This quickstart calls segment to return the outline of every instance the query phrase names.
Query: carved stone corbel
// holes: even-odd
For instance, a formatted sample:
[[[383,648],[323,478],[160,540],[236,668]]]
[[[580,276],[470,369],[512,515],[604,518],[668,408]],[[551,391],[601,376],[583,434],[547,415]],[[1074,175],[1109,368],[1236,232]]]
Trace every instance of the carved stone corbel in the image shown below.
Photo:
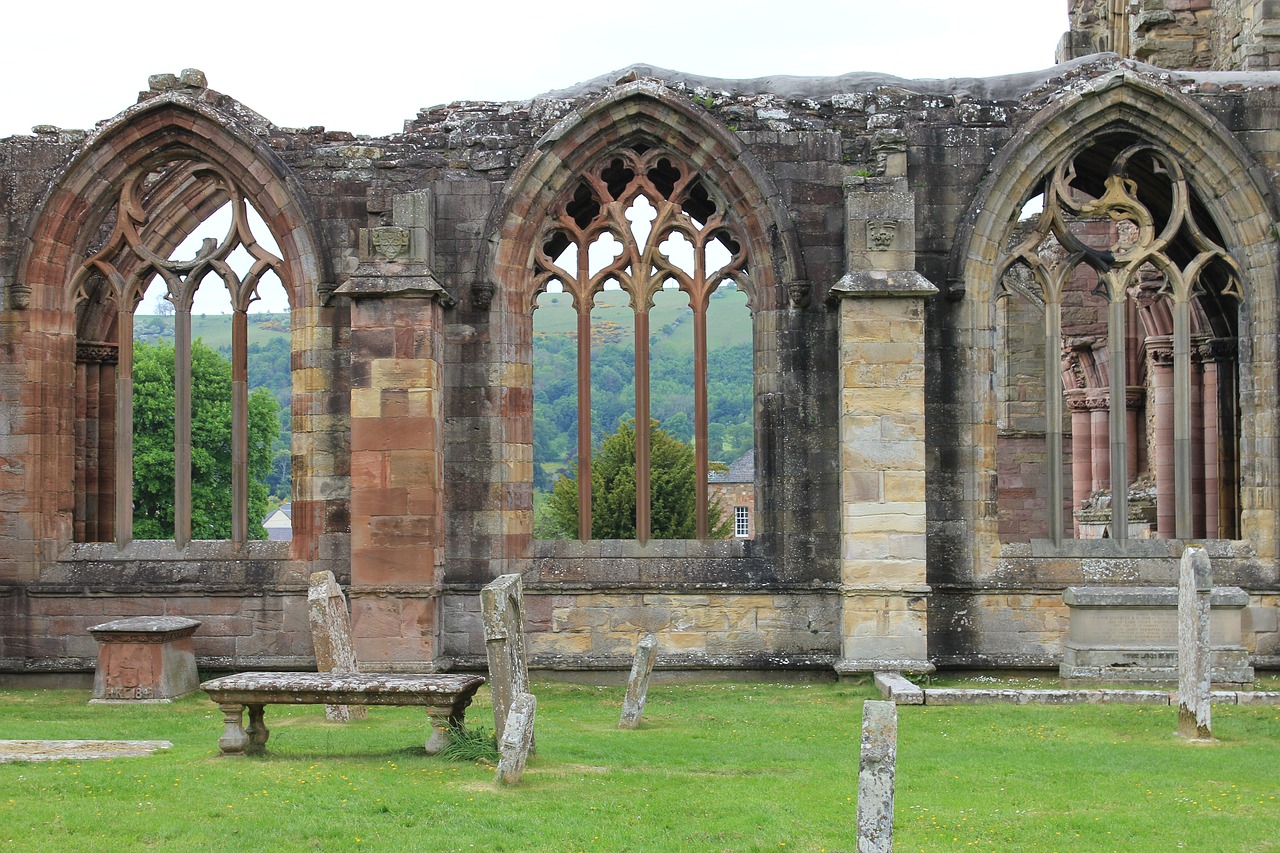
[[[811,303],[812,289],[812,282],[807,280],[794,280],[786,284],[790,306],[794,309],[799,310],[806,308]]]
[[[9,303],[11,308],[15,310],[27,310],[30,306],[31,287],[28,285],[15,282],[9,284]]]

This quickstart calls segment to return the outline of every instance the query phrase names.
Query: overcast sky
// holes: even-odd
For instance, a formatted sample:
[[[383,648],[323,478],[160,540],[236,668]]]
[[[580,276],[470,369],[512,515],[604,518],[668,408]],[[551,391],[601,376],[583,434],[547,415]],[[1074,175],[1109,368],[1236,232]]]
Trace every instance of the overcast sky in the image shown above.
[[[0,137],[28,133],[35,124],[85,129],[131,105],[150,74],[194,67],[204,71],[212,88],[231,95],[283,127],[311,126],[378,135],[396,131],[420,108],[464,99],[522,100],[636,63],[725,78],[879,71],[906,77],[986,76],[1048,67],[1066,22],[1067,0],[717,0],[655,4],[640,2],[451,2],[296,2],[228,0],[24,0],[5,5],[6,44],[0,51]]]
[[[229,0],[21,0],[5,8],[6,40],[0,52],[0,138],[29,133],[35,124],[86,129],[132,105],[151,74],[195,68],[205,71],[210,87],[234,97],[282,127],[313,126],[380,136],[396,131],[421,108],[462,100],[524,100],[637,63],[714,77],[745,78],[778,75],[824,76],[872,70],[910,78],[988,76],[1050,67],[1055,47],[1067,25],[1066,0],[705,0],[664,4],[659,12],[649,3],[493,0],[443,4],[429,0],[331,3]],[[230,310],[222,289],[202,286],[197,294],[196,313]],[[280,311],[287,305],[282,288],[264,283],[256,310]],[[212,220],[205,225],[220,234],[225,224]],[[154,309],[150,291],[140,313]]]

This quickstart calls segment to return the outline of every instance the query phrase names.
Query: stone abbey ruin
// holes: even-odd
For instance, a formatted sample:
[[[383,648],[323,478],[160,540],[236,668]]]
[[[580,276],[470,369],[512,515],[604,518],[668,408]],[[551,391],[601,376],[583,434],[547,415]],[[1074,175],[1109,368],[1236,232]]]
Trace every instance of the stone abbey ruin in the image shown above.
[[[97,652],[89,627],[131,615],[197,618],[194,651],[202,670],[314,668],[306,602],[310,573],[331,570],[351,597],[354,640],[362,669],[411,672],[484,668],[479,589],[502,574],[521,573],[533,667],[626,669],[638,636],[656,634],[659,668],[863,670],[945,667],[1057,667],[1087,598],[1174,585],[1184,544],[1204,543],[1226,596],[1241,667],[1280,667],[1280,378],[1279,374],[1280,4],[1270,0],[1072,0],[1056,67],[993,79],[907,80],[862,73],[830,78],[705,79],[640,65],[520,103],[454,103],[421,111],[391,137],[278,127],[191,72],[154,76],[136,103],[87,132],[41,126],[0,145],[0,672],[89,672]],[[591,538],[592,488],[581,488],[578,539],[534,537],[533,323],[538,296],[552,287],[572,299],[578,321],[578,459],[591,460],[591,305],[607,282],[625,292],[634,312],[636,419],[649,413],[649,307],[664,285],[688,294],[695,364],[706,362],[709,294],[728,281],[746,296],[753,340],[754,484],[750,539],[650,537],[649,435],[636,435],[636,539]],[[291,304],[292,541],[253,540],[246,515],[245,311],[268,271],[281,279]],[[226,288],[233,311],[231,539],[205,542],[191,537],[191,300],[195,288]],[[176,344],[174,539],[147,542],[133,537],[133,315],[151,282],[172,301]],[[707,374],[699,370],[690,394],[697,458],[697,524],[708,531]],[[175,250],[212,212],[228,207],[233,226],[191,255]],[[694,260],[681,267],[663,247],[678,237]],[[640,198],[653,214],[647,234],[631,227]],[[603,238],[616,244],[603,266],[588,251]]]

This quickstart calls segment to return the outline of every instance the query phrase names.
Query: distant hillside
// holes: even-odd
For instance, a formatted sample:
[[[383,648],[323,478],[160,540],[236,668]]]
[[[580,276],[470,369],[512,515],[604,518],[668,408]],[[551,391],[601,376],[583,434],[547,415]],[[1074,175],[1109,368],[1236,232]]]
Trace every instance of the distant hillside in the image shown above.
[[[539,487],[546,488],[556,473],[568,471],[576,451],[577,411],[576,354],[576,314],[568,294],[543,294],[534,315],[535,478]],[[709,458],[730,463],[752,446],[752,322],[744,294],[726,286],[713,296],[708,318]],[[663,427],[686,442],[693,438],[693,329],[686,296],[667,290],[657,296],[650,314],[651,350],[651,410]],[[592,384],[593,434],[597,440],[616,429],[618,421],[634,417],[634,325],[628,297],[618,290],[599,294],[592,315],[593,380]],[[291,391],[290,322],[289,314],[253,314],[249,316],[248,359],[250,388],[266,387],[281,404],[285,431],[288,436]],[[231,315],[195,315],[192,319],[192,335],[230,357]],[[173,317],[141,314],[135,316],[135,339],[148,342],[173,339]]]
[[[534,315],[534,442],[535,486],[548,489],[556,474],[570,472],[577,442],[577,317],[567,294],[544,294]],[[711,460],[731,462],[750,449],[753,441],[753,387],[752,322],[744,294],[725,287],[714,295],[708,315],[708,452]],[[694,415],[692,314],[682,293],[660,293],[650,314],[650,363],[651,413],[664,429],[684,441],[692,441]],[[635,417],[633,313],[626,295],[612,290],[598,296],[592,314],[592,433],[596,442],[615,430],[619,421]]]

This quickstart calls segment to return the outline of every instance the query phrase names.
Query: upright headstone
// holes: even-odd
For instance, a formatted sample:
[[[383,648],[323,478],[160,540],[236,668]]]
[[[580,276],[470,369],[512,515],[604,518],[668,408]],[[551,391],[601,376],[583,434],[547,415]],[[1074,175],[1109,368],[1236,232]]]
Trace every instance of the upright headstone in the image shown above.
[[[896,705],[890,701],[865,701],[863,714],[856,826],[857,830],[856,850],[860,853],[891,853],[895,787],[897,720]]]
[[[514,696],[499,744],[500,758],[495,777],[496,782],[503,784],[516,784],[521,780],[533,743],[536,712],[536,698],[530,693],[522,692]]]
[[[643,712],[650,676],[655,662],[657,650],[657,637],[652,634],[647,634],[638,643],[623,704],[619,727],[625,729],[633,729],[637,727]]]
[[[345,598],[331,571],[323,571],[311,574],[308,595],[309,620],[319,672],[350,673],[359,672],[353,647],[350,620]],[[367,718],[367,708],[360,706],[330,705],[325,708],[326,718],[331,721],[344,722]]]
[[[501,576],[483,588],[480,595],[496,736],[501,741],[513,701],[518,694],[529,692],[528,669],[524,643],[524,625],[521,575],[512,573]]]
[[[1178,734],[1189,738],[1211,739],[1210,601],[1212,586],[1212,567],[1206,551],[1202,547],[1190,546],[1185,549],[1180,564],[1178,611],[1178,672],[1179,676],[1178,699]]]

